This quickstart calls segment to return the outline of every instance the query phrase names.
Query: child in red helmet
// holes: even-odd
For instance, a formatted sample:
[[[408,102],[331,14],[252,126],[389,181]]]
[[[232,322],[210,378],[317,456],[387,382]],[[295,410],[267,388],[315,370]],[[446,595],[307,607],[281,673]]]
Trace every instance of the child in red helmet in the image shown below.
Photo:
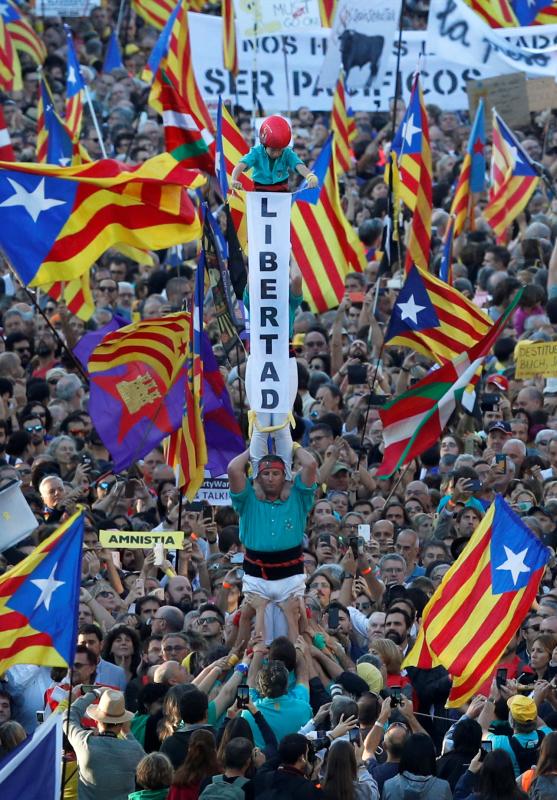
[[[259,134],[261,144],[254,146],[249,151],[234,168],[232,176],[232,187],[236,189],[243,189],[242,184],[239,179],[240,175],[247,169],[253,169],[253,179],[256,191],[268,191],[287,192],[289,174],[294,171],[303,176],[310,188],[316,186],[318,182],[317,178],[289,146],[291,138],[291,129],[287,120],[279,116],[270,116],[263,121]]]

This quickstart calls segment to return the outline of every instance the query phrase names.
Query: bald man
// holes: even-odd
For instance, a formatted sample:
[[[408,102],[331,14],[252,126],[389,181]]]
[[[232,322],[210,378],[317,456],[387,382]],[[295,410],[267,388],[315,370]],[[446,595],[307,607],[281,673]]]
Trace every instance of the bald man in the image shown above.
[[[157,610],[151,624],[151,633],[163,636],[168,633],[182,631],[184,622],[184,615],[181,610],[173,606],[165,605]]]
[[[167,661],[162,664],[156,666],[153,670],[153,683],[164,684],[168,686],[173,686],[191,682],[192,677],[184,666],[175,661]]]

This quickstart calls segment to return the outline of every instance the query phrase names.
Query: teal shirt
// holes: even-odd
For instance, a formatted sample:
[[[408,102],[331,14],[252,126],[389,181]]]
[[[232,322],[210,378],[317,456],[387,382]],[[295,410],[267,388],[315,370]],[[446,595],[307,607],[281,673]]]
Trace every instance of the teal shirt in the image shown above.
[[[240,493],[230,492],[233,507],[240,516],[239,531],[240,539],[246,548],[266,552],[275,552],[296,547],[302,543],[307,517],[312,507],[317,483],[307,488],[298,473],[295,478],[287,501],[276,500],[272,502],[257,499],[252,482],[248,480],[244,489]]]
[[[252,169],[252,178],[255,183],[270,185],[283,182],[288,180],[290,172],[294,172],[297,165],[304,163],[290,147],[286,147],[278,158],[272,159],[268,157],[265,147],[260,144],[251,148],[247,154],[241,158],[241,162],[246,164],[248,168]]]
[[[260,711],[273,731],[278,742],[288,734],[295,733],[311,719],[313,713],[309,700],[309,690],[304,685],[298,684],[294,691],[277,698],[260,698],[254,690],[250,691],[251,698],[258,711]],[[248,721],[253,733],[255,745],[261,748],[265,747],[265,743],[258,727],[249,711],[243,711],[242,716]]]
[[[486,738],[492,742],[493,749],[501,749],[506,751],[510,757],[513,764],[516,778],[520,773],[519,767],[514,752],[511,747],[509,737],[505,735],[500,735],[493,733],[488,733]],[[523,733],[515,734],[515,737],[524,748],[529,744],[534,745],[538,742],[537,730],[530,733]],[[542,726],[539,730],[546,736],[553,731],[548,726]]]

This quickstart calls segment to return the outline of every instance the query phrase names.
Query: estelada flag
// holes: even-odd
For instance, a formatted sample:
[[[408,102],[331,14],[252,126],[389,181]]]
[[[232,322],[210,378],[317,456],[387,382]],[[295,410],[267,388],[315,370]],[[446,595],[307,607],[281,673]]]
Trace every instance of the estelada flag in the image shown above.
[[[36,665],[66,667],[73,663],[76,641],[81,572],[82,543],[84,528],[84,518],[81,510],[65,522],[27,557],[0,577],[0,675],[15,664],[32,664]]]
[[[538,538],[510,508],[498,494],[460,556],[446,574],[424,611],[418,639],[402,666],[429,669],[440,665],[446,668],[453,680],[447,707],[461,707],[490,676],[507,646],[527,615],[536,596],[550,553]]]

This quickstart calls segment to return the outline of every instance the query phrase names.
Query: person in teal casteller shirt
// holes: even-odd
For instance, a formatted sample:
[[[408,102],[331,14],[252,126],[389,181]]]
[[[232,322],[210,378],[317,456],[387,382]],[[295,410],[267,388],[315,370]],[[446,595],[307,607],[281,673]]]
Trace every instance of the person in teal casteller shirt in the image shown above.
[[[234,168],[231,179],[233,188],[240,189],[244,188],[239,178],[244,171],[251,169],[256,191],[265,191],[288,192],[288,180],[290,172],[296,172],[305,178],[309,189],[317,186],[318,180],[316,175],[307,168],[303,162],[289,146],[291,138],[291,129],[287,120],[274,114],[264,120],[259,131],[260,144],[253,147],[249,151]]]

